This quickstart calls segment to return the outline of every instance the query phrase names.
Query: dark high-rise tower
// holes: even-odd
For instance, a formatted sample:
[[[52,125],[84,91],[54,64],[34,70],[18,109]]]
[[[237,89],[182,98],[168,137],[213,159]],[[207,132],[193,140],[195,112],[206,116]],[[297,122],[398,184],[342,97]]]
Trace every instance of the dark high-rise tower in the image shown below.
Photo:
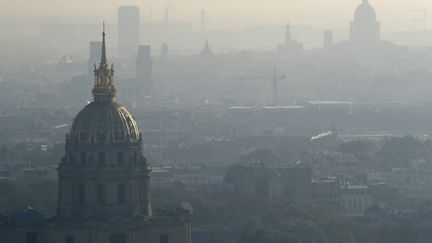
[[[89,50],[88,69],[88,74],[91,75],[94,73],[94,66],[99,60],[101,56],[102,44],[102,42],[98,41],[91,41],[89,44]]]
[[[164,23],[167,24],[170,22],[169,9],[169,7],[166,7],[164,11]]]
[[[167,43],[163,43],[161,46],[161,52],[160,54],[162,59],[166,59],[168,57],[169,53],[169,47]]]
[[[329,30],[325,30],[323,33],[323,48],[329,48],[333,46],[333,31]]]
[[[114,85],[114,72],[113,65],[109,66],[107,62],[105,36],[103,31],[101,58],[98,68],[94,69],[94,87],[92,91],[95,100],[85,107],[75,118],[66,140],[65,155],[58,168],[59,188],[58,215],[64,217],[109,217],[120,216],[132,217],[138,215],[151,215],[151,208],[149,198],[149,175],[150,171],[146,160],[142,154],[142,145],[141,134],[133,117],[123,106],[115,101],[116,89]]]
[[[143,45],[138,47],[138,56],[136,62],[136,72],[138,84],[142,89],[143,94],[146,96],[152,95],[154,89],[153,76],[153,61],[151,57],[151,47],[146,45]]]
[[[202,8],[200,15],[200,24],[201,32],[205,32],[206,30],[206,11],[203,9]]]
[[[138,6],[122,6],[118,8],[118,43],[119,49],[121,56],[132,56],[136,50],[140,43],[140,12]]]

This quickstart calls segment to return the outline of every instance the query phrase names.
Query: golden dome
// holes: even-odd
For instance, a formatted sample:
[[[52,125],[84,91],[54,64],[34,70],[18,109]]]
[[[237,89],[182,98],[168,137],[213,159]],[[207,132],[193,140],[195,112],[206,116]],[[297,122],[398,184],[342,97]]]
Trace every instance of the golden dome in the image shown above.
[[[71,144],[89,143],[104,144],[115,144],[136,143],[140,141],[140,132],[135,120],[125,107],[120,104],[113,101],[94,101],[86,106],[75,118],[68,136],[68,142]]]
[[[95,72],[94,87],[92,91],[94,97],[94,101],[86,106],[74,119],[70,132],[67,139],[67,144],[129,144],[141,142],[141,134],[133,117],[122,105],[114,101],[116,90],[114,86],[114,66],[108,67],[106,54],[105,31],[103,31],[102,50],[101,61],[98,68],[95,67],[94,74]]]

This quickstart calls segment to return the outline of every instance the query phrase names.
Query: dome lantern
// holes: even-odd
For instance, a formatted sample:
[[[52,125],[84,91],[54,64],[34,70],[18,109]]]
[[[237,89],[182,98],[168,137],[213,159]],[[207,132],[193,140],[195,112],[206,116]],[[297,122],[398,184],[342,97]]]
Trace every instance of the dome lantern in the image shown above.
[[[355,21],[376,21],[377,18],[376,13],[373,7],[370,5],[368,0],[362,0],[362,4],[359,5],[355,12],[355,13],[354,17]]]
[[[115,97],[116,90],[114,84],[114,68],[112,64],[110,68],[107,63],[106,51],[105,30],[105,23],[103,24],[102,41],[102,50],[101,59],[98,69],[95,65],[94,76],[94,87],[92,91],[93,96],[95,101],[112,101]]]

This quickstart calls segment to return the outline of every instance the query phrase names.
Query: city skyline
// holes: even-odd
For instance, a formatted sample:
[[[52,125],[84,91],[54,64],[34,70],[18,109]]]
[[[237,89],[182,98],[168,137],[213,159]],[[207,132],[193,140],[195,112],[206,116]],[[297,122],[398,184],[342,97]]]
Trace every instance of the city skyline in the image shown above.
[[[165,8],[169,8],[171,21],[192,22],[198,26],[201,9],[206,9],[209,27],[220,29],[225,28],[240,28],[251,25],[272,25],[286,22],[288,19],[295,23],[315,26],[319,28],[346,28],[346,22],[352,20],[352,12],[362,2],[358,0],[342,1],[344,0],[314,1],[308,0],[300,2],[294,1],[270,0],[265,3],[240,1],[230,2],[226,0],[219,1],[211,0],[206,1],[190,0],[164,1],[138,1],[134,0],[124,1],[112,0],[103,2],[99,0],[90,3],[80,0],[72,2],[64,1],[42,0],[35,3],[22,0],[0,2],[0,12],[4,18],[46,18],[59,20],[59,16],[76,22],[93,20],[94,21],[104,18],[108,21],[115,21],[117,8],[122,5],[135,5],[140,7],[143,21],[150,21],[159,22],[163,21]],[[424,26],[420,24],[424,15],[420,10],[432,8],[432,3],[424,0],[402,1],[397,2],[385,0],[386,1],[370,1],[377,11],[378,19],[382,22],[385,29],[413,29],[416,21],[419,29]]]
[[[317,0],[233,0],[74,0],[0,0],[0,183],[0,243],[267,243],[298,242],[415,243],[432,242],[432,110],[432,1],[428,0]]]

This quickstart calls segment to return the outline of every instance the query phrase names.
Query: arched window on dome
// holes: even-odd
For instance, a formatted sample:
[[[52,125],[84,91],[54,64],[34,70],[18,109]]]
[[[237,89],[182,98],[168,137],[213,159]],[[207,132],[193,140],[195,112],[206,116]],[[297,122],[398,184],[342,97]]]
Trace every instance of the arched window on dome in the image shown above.
[[[37,232],[27,232],[26,235],[26,243],[37,243],[38,241],[38,236]]]
[[[97,185],[97,203],[100,205],[102,205],[106,203],[106,190],[105,185]]]
[[[118,203],[120,204],[124,204],[126,200],[126,188],[125,184],[119,184],[118,186],[118,190],[117,194],[118,198]]]
[[[99,152],[98,157],[98,166],[105,166],[106,158],[105,153],[103,152]]]
[[[118,152],[117,156],[117,160],[118,164],[120,167],[124,165],[124,156],[123,152]]]
[[[81,152],[81,158],[80,163],[81,165],[85,165],[87,161],[87,157],[86,152]]]
[[[74,163],[75,161],[75,159],[71,151],[70,153],[69,151],[68,156],[68,162],[70,163]]]
[[[110,243],[124,243],[128,242],[126,240],[126,235],[122,233],[113,233],[115,234],[111,234],[110,239]]]
[[[85,185],[83,184],[79,184],[78,187],[78,202],[81,206],[82,205],[85,203]]]
[[[159,242],[162,243],[169,243],[169,238],[168,234],[162,234],[161,233]]]
[[[88,124],[84,124],[84,125],[80,132],[80,140],[83,141],[87,141],[89,137],[89,131],[88,133],[89,127],[88,129]]]
[[[140,164],[144,164],[143,165],[147,164],[147,159],[142,155],[140,155]]]
[[[65,243],[75,243],[74,237],[72,236],[67,236],[65,239]]]

